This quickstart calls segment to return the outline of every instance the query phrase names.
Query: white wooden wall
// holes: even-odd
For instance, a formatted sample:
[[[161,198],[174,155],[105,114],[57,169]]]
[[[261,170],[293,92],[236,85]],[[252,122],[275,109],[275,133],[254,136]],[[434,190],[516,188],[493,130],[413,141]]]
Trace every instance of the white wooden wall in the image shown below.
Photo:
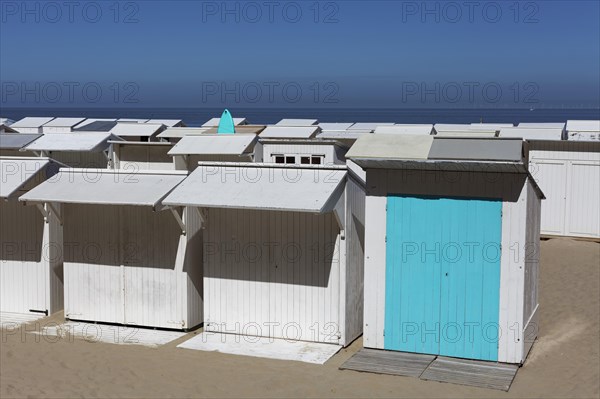
[[[60,250],[62,242],[62,228],[52,214],[50,223],[46,223],[40,211],[34,205],[26,206],[16,201],[0,201],[0,237],[2,237],[0,251],[0,310],[8,312],[27,313],[31,310],[55,312],[63,309],[62,255]]]
[[[539,281],[540,239],[541,211],[542,201],[536,193],[530,180],[528,178],[527,193],[527,216],[525,230],[526,228],[526,247],[523,254],[524,258],[524,308],[522,325],[523,327],[523,349],[522,360],[524,360],[529,352],[539,332],[538,310],[539,304],[538,300],[539,296]]]
[[[523,360],[524,301],[526,295],[537,298],[537,276],[533,274],[537,269],[536,261],[532,260],[529,265],[531,279],[525,288],[525,272],[526,228],[535,229],[535,213],[539,215],[540,209],[536,205],[540,202],[532,199],[528,204],[528,184],[525,175],[493,173],[468,173],[421,171],[369,170],[367,174],[367,187],[365,229],[365,287],[364,330],[363,341],[365,347],[384,349],[386,250],[386,207],[388,194],[426,195],[437,196],[490,198],[503,200],[502,237],[499,328],[501,332],[499,344],[498,362],[519,363]],[[524,290],[535,290],[534,294],[525,294]],[[528,211],[531,215],[528,222]]]
[[[303,143],[262,143],[263,153],[263,161],[269,163],[275,162],[272,159],[272,155],[281,154],[296,155],[297,157],[296,163],[300,165],[300,160],[298,157],[302,155],[306,156],[315,155],[324,155],[324,164],[345,164],[344,160],[340,158],[341,154],[336,151],[336,146],[332,144],[330,145]]]
[[[236,155],[189,155],[185,156],[181,155],[176,155],[173,157],[176,170],[186,170],[191,171],[195,170],[198,166],[198,162],[202,161],[219,162],[252,162],[252,157],[251,153],[250,154],[240,156]]]
[[[342,290],[345,291],[345,301],[341,301],[345,309],[345,322],[344,343],[348,344],[361,335],[363,331],[364,293],[364,267],[365,213],[365,186],[360,182],[348,176],[346,188],[346,213],[345,240],[346,248],[345,261],[345,282],[342,286]],[[344,268],[344,263],[341,263],[342,268]]]
[[[201,260],[196,249],[187,253],[188,241],[197,241],[199,227],[196,217],[192,213],[185,219],[190,221],[190,231],[183,237],[180,228],[169,211],[154,212],[148,207],[66,204],[65,209],[65,318],[178,329],[190,328],[202,321],[201,276]]]
[[[113,155],[114,169],[120,169],[130,171],[133,173],[140,170],[175,170],[175,164],[173,158],[166,153],[172,148],[171,146],[149,145],[113,145],[114,150]]]
[[[340,286],[341,282],[339,257],[340,241],[340,229],[332,213],[321,215],[297,212],[220,209],[209,209],[205,233],[204,254],[205,331],[217,331],[241,334],[248,336],[262,336],[344,344],[341,336],[346,327],[341,325],[340,306]]]
[[[41,131],[45,134],[60,133],[70,133],[73,131],[71,127],[63,126],[64,127],[58,126],[43,126]]]
[[[600,238],[600,183],[600,143],[592,142],[577,142],[560,141],[552,142],[530,143],[530,151],[529,155],[531,172],[547,198],[542,205],[541,233],[549,235]]]

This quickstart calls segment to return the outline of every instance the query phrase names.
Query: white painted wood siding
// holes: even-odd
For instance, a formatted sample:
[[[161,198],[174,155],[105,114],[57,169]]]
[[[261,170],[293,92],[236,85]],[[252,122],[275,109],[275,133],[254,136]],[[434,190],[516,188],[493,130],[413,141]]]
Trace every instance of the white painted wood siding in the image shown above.
[[[147,145],[138,145],[122,146],[116,145],[114,153],[114,168],[135,172],[141,170],[175,170],[175,164],[173,158],[167,154],[171,146]]]
[[[196,249],[187,253],[188,241],[198,242],[199,223],[194,215],[184,218],[190,221],[190,229],[185,236],[169,211],[153,212],[149,207],[84,205],[66,204],[65,209],[65,248],[71,247],[75,250],[65,252],[65,295],[66,301],[65,316],[74,319],[178,329],[190,328],[200,323],[202,318],[201,281],[201,260]]]
[[[542,204],[541,233],[549,235],[600,238],[600,211],[598,205],[600,198],[600,143],[594,142],[577,142],[562,141],[558,142],[531,142],[529,155],[531,172],[547,198]]]
[[[343,339],[345,345],[349,344],[363,333],[364,289],[364,251],[365,229],[365,186],[348,176],[346,188],[346,210],[345,243],[346,247],[345,264],[345,283],[343,279],[342,290],[345,290],[345,301],[341,302],[345,309],[345,327]],[[342,269],[344,264],[341,262]]]
[[[338,343],[343,328],[340,324],[340,271],[339,260],[340,230],[332,213],[321,215],[295,212],[219,209],[208,209],[207,227],[205,231],[204,254],[205,329],[246,335],[296,339],[320,342]]]
[[[306,144],[296,143],[283,143],[263,143],[263,158],[264,162],[274,162],[271,156],[280,154],[289,155],[297,155],[296,163],[300,164],[299,156],[322,155],[324,156],[324,164],[343,164],[344,162],[340,160],[333,144],[329,145]]]
[[[16,201],[0,201],[0,235],[1,239],[0,254],[0,310],[5,312],[28,313],[30,309],[44,311],[49,308],[46,299],[48,288],[47,276],[48,262],[43,258],[44,239],[48,234],[47,227],[39,210],[34,206],[26,206]]]

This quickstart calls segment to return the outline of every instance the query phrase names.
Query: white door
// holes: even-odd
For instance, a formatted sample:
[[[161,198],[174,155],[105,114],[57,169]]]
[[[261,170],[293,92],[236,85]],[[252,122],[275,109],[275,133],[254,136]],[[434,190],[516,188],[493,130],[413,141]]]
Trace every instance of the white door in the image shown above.
[[[43,255],[43,247],[48,237],[48,225],[44,223],[42,215],[35,206],[25,206],[17,201],[0,201],[0,235],[1,239],[0,252],[0,311],[7,312],[21,313],[42,312],[48,310],[49,306],[47,302],[48,278],[49,267],[48,262]]]
[[[65,317],[78,320],[86,320],[113,323],[122,323],[124,318],[122,302],[123,289],[121,265],[119,259],[119,240],[117,227],[119,222],[117,207],[109,206],[66,204],[64,208],[66,222],[64,230],[64,267]]]
[[[530,168],[531,173],[545,195],[546,199],[542,201],[541,224],[541,233],[553,235],[565,235],[565,215],[567,187],[567,161],[557,160],[537,160],[531,163]]]
[[[120,207],[121,217],[121,260],[123,267],[124,301],[124,324],[180,329],[186,327],[183,314],[185,296],[179,294],[186,291],[186,275],[175,269],[179,243],[180,229],[170,212],[155,212],[148,207],[132,207]]]
[[[566,204],[566,235],[571,236],[593,237],[597,238],[600,237],[600,163],[589,161],[569,161],[567,192],[568,192]]]

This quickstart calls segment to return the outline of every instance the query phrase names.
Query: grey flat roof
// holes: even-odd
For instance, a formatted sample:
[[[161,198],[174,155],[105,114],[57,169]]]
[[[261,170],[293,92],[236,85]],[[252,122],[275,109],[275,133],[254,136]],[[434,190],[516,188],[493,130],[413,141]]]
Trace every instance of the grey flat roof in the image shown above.
[[[18,134],[14,134],[10,133],[6,134],[2,133],[0,136],[0,149],[11,150],[18,150],[24,147],[42,136],[42,134],[23,134],[25,133]]]
[[[491,139],[461,138],[443,138],[435,137],[427,159],[434,160],[438,159],[451,160],[486,161],[495,161],[518,162],[523,160],[522,150],[523,146],[522,141],[518,139],[505,139],[507,140]]]
[[[93,121],[89,123],[84,122],[72,129],[75,131],[78,132],[108,132],[112,129],[117,125],[117,121],[107,120],[96,120],[98,121]]]
[[[516,163],[523,163],[523,143],[521,139],[452,138],[422,135],[403,135],[375,134],[359,138],[346,156],[361,166],[369,165],[398,164],[410,162],[420,164],[443,161],[456,162],[486,163],[493,162]],[[394,161],[387,164],[386,161]],[[378,162],[367,162],[369,160]]]

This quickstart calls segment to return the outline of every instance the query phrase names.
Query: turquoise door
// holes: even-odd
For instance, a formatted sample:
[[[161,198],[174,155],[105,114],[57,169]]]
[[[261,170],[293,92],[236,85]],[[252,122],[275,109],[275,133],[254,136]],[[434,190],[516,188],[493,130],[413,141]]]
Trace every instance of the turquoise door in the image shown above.
[[[445,198],[423,198],[399,196],[388,196],[387,216],[386,287],[384,349],[493,361],[497,360],[500,271],[501,214],[502,205],[501,201]]]

